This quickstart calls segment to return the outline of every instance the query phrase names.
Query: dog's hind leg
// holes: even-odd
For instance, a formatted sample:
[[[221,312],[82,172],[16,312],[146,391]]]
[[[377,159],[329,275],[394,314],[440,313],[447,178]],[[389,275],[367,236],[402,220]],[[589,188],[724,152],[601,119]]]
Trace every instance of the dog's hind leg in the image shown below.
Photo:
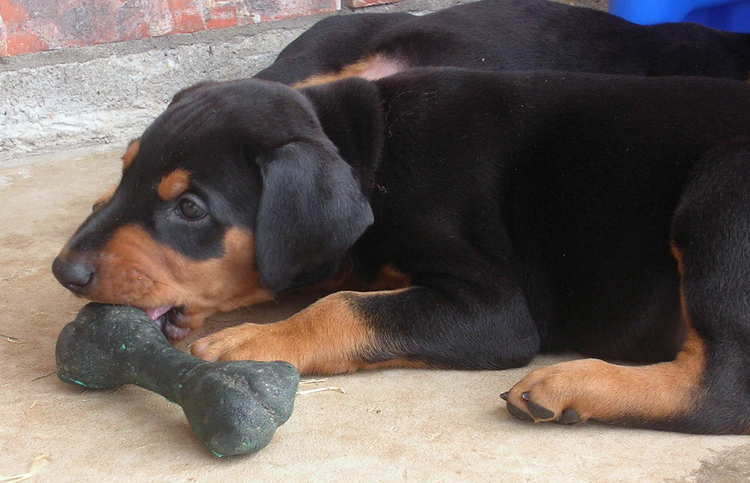
[[[688,331],[682,349],[674,361],[638,367],[617,365],[594,359],[579,360],[555,365],[532,372],[503,395],[511,414],[521,419],[573,423],[590,419],[633,426],[696,433],[750,434],[750,189],[750,144],[732,144],[712,152],[697,165],[687,184],[673,220],[673,250],[681,274],[680,293],[682,319]]]

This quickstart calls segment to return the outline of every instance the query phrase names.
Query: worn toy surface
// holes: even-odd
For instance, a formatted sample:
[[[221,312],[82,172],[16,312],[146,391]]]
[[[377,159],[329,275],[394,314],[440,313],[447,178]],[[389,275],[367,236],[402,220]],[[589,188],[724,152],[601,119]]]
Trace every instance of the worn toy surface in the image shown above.
[[[65,327],[59,337],[56,348],[57,374],[64,381],[94,389],[114,388],[126,384],[135,384],[160,394],[181,406],[196,436],[217,456],[235,455],[255,452],[268,444],[277,428],[290,417],[299,377],[297,372],[290,364],[283,362],[241,362],[207,363],[171,347],[158,327],[141,311],[135,308],[91,303],[84,307],[76,319]]]

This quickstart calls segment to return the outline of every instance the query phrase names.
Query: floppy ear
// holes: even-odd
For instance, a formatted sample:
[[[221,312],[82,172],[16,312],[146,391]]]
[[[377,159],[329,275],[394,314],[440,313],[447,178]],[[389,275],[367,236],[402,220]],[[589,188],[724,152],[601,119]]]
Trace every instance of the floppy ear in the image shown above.
[[[167,107],[171,107],[182,100],[189,95],[203,88],[219,84],[219,81],[212,81],[202,81],[182,89],[175,94]]]
[[[275,292],[315,282],[333,273],[347,251],[374,220],[372,210],[350,167],[338,154],[332,143],[291,142],[258,159],[262,176],[262,192],[255,227],[256,259],[261,283],[265,288]]]

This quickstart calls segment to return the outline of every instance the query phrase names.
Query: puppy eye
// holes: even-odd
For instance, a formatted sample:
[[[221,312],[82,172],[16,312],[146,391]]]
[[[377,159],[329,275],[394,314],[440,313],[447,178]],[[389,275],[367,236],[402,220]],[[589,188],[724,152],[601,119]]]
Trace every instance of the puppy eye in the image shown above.
[[[191,221],[196,221],[201,219],[207,215],[207,211],[199,200],[191,197],[182,197],[178,203],[178,209],[181,216],[185,219]]]

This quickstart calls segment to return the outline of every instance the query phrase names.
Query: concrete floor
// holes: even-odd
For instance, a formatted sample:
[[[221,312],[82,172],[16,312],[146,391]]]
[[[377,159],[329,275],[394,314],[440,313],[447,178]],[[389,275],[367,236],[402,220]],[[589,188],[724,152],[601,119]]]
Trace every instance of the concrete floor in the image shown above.
[[[525,424],[509,418],[497,396],[530,369],[495,372],[395,370],[341,376],[303,387],[340,386],[346,391],[299,395],[294,414],[268,447],[254,456],[222,460],[212,457],[191,434],[179,407],[134,386],[101,393],[63,384],[54,375],[54,345],[58,333],[83,304],[56,283],[49,271],[50,261],[89,210],[93,199],[118,178],[121,147],[106,146],[15,160],[15,166],[0,169],[0,361],[0,478],[26,473],[39,455],[31,477],[37,481],[288,481],[583,481],[750,481],[750,438],[685,435],[616,428],[593,424],[572,427]],[[209,330],[233,320],[276,320],[305,302],[296,300],[223,316]],[[560,358],[542,357],[533,366],[557,362]]]

